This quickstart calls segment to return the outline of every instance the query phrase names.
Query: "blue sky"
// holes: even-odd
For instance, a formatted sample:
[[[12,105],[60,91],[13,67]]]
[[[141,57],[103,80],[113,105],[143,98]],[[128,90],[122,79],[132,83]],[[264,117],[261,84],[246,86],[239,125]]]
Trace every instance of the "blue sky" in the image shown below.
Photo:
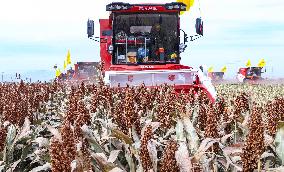
[[[68,49],[70,49],[73,62],[80,61],[99,61],[99,45],[96,43],[87,39],[86,34],[86,22],[88,18],[95,19],[97,27],[96,33],[99,29],[98,22],[99,18],[106,18],[108,14],[105,10],[105,6],[111,0],[86,0],[82,1],[76,0],[40,0],[12,0],[6,1],[2,0],[0,8],[0,72],[10,73],[15,72],[24,72],[40,70],[52,70],[55,63],[62,67]],[[198,66],[203,63],[208,66],[213,65],[217,72],[223,65],[227,65],[228,69],[227,78],[233,78],[239,66],[244,66],[247,60],[251,59],[252,63],[256,65],[261,58],[265,58],[267,62],[267,77],[284,77],[284,71],[282,67],[284,63],[283,53],[284,47],[284,1],[278,0],[213,0],[200,0],[201,14],[198,9],[198,0],[192,9],[181,17],[183,29],[190,35],[194,35],[194,24],[195,18],[202,16],[204,20],[204,37],[189,43],[189,48],[182,55],[182,63],[192,66]],[[134,0],[130,1],[126,0],[125,2],[139,3],[148,1]],[[168,0],[153,0],[147,2],[172,2]]]

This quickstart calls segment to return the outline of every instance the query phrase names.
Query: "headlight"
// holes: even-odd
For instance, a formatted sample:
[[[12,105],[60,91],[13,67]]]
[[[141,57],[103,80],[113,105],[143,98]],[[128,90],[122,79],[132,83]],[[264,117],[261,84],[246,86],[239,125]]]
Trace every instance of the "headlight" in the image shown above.
[[[168,11],[169,10],[172,10],[174,7],[171,5],[167,6]]]
[[[185,11],[186,9],[186,5],[184,3],[176,2],[172,2],[174,3],[169,3],[165,4],[166,9],[169,10],[176,10]]]
[[[123,10],[126,10],[131,8],[132,6],[128,3],[114,2],[115,3],[108,4],[106,7],[106,11]]]

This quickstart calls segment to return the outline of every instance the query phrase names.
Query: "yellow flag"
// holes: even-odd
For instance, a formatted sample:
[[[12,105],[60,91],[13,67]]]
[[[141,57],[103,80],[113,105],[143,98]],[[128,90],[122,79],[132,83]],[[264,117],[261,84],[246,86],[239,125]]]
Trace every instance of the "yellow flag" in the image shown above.
[[[185,4],[186,6],[187,4],[186,11],[189,11],[192,6],[193,6],[194,2],[194,0],[177,0],[177,2],[181,2]],[[185,11],[181,11],[181,15],[184,14]]]
[[[266,64],[265,60],[263,59],[261,59],[258,64],[258,67],[264,67]]]
[[[225,65],[221,70],[221,72],[225,72],[223,73],[227,72],[227,67]]]
[[[213,72],[214,70],[213,71],[213,66],[210,66],[208,70],[208,72]]]
[[[246,64],[246,67],[251,67],[251,63],[250,59],[249,59]]]
[[[70,50],[68,50],[66,59],[67,65],[70,64],[71,64],[71,59]]]
[[[64,69],[65,70],[67,66],[67,64],[65,60],[64,59],[64,67],[63,65]]]
[[[61,73],[60,69],[56,69],[56,77],[59,77]]]

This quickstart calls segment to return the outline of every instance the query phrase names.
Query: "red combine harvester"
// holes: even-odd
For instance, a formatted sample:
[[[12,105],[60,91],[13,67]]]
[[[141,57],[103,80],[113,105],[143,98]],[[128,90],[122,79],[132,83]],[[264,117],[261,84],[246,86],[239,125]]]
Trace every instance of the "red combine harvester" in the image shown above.
[[[238,73],[237,78],[239,81],[240,82],[244,83],[247,82],[255,82],[260,80],[263,79],[261,75],[263,75],[261,74],[265,72],[262,72],[263,67],[247,67],[245,68],[240,68]]]
[[[78,63],[74,64],[74,71],[70,70],[69,71],[71,75],[69,76],[72,76],[72,80],[85,81],[94,81],[98,75],[97,68],[99,64],[98,62],[76,62]],[[73,75],[72,73],[73,71]]]
[[[93,37],[94,33],[94,20],[88,20],[88,37],[91,39],[98,38],[100,43],[100,52],[101,60],[104,64],[104,81],[112,87],[138,86],[144,83],[148,87],[153,87],[161,85],[165,83],[174,86],[177,92],[182,90],[187,91],[192,88],[201,89],[207,92],[209,97],[214,101],[216,97],[216,92],[209,78],[200,70],[194,69],[191,67],[180,64],[181,57],[180,54],[185,51],[186,45],[188,41],[188,37],[186,33],[180,29],[180,12],[186,10],[186,5],[182,3],[175,2],[163,4],[140,4],[118,3],[112,3],[106,6],[106,10],[111,12],[108,19],[100,19],[100,37]],[[203,23],[201,18],[196,18],[196,29],[197,35],[191,37],[190,41],[194,41],[193,37],[201,37],[203,34]],[[180,42],[181,34],[183,32],[183,38]]]

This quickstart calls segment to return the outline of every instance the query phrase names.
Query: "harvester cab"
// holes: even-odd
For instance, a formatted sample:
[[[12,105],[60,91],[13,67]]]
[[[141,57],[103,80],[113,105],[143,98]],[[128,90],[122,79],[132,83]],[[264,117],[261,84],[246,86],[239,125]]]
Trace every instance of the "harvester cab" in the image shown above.
[[[214,88],[207,76],[200,76],[203,72],[199,72],[191,67],[180,64],[181,54],[187,48],[188,36],[184,31],[180,29],[180,12],[186,10],[186,5],[182,3],[177,2],[162,4],[144,4],[114,3],[116,2],[106,5],[106,10],[111,12],[108,19],[100,19],[100,35],[99,39],[100,45],[100,54],[104,67],[103,71],[105,82],[112,87],[138,86],[144,84],[148,87],[154,87],[165,83],[169,85],[173,85],[177,91],[186,91],[192,88],[201,89],[207,91],[210,98],[215,99],[216,93]],[[200,17],[196,21],[196,29],[198,38],[203,35],[203,23]],[[88,37],[94,40],[94,22],[88,19]]]

